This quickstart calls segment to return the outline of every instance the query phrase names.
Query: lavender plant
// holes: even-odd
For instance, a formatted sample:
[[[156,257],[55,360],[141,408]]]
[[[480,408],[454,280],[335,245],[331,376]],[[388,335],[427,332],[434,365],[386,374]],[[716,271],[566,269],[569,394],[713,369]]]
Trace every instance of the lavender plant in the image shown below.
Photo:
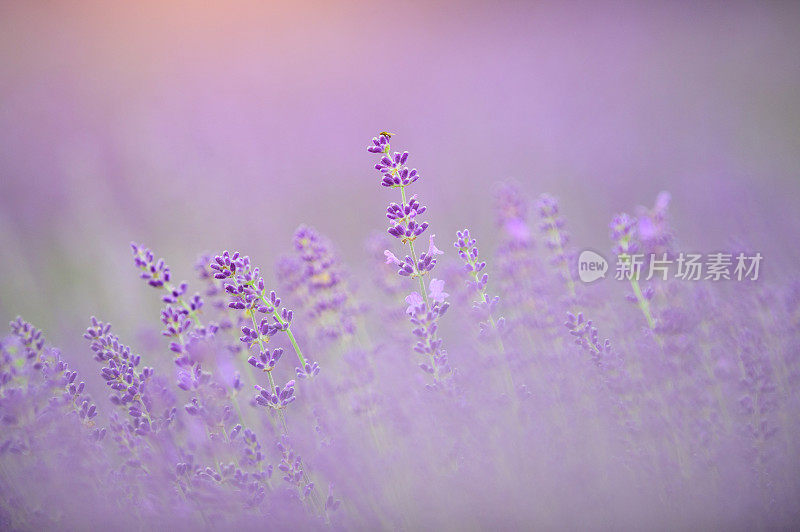
[[[635,258],[640,253],[676,262],[683,251],[671,218],[669,193],[658,194],[654,206],[615,216],[610,227],[620,278],[582,284],[576,272],[576,240],[566,232],[568,215],[551,195],[530,203],[521,185],[501,184],[495,191],[495,224],[478,245],[473,228],[482,233],[479,208],[463,209],[476,225],[456,233],[453,261],[438,250],[419,196],[406,189],[419,184],[420,172],[408,166],[408,153],[390,150],[391,134],[381,132],[370,145],[383,188],[399,189],[399,198],[387,207],[388,230],[370,237],[362,257],[305,224],[286,240],[291,252],[278,258],[273,281],[238,251],[200,256],[194,282],[178,281],[165,261],[140,244],[132,244],[135,271],[161,300],[161,311],[123,340],[106,323],[92,317],[84,336],[89,348],[55,349],[36,326],[18,317],[0,342],[0,528],[15,530],[70,528],[284,529],[573,528],[577,529],[704,528],[789,529],[800,517],[800,472],[797,464],[800,367],[800,284],[764,275],[754,282],[644,278],[650,264]],[[755,255],[738,244],[722,254]],[[417,357],[423,372],[408,372],[409,357]],[[445,345],[458,355],[458,373],[452,366]]]
[[[374,168],[381,174],[381,185],[388,188],[398,188],[401,194],[401,203],[389,203],[386,216],[391,221],[387,232],[408,247],[409,253],[401,260],[389,250],[385,250],[386,262],[398,267],[397,275],[418,279],[419,292],[412,292],[406,299],[408,306],[406,311],[414,328],[414,334],[420,338],[414,347],[415,351],[426,357],[428,361],[420,363],[420,368],[433,377],[433,388],[451,388],[453,371],[449,364],[447,353],[442,347],[442,340],[438,335],[438,322],[450,306],[445,301],[448,295],[443,290],[444,281],[432,279],[427,289],[423,277],[433,270],[437,263],[436,256],[443,254],[434,244],[434,235],[429,235],[428,249],[417,257],[415,242],[429,227],[429,223],[417,221],[417,217],[425,213],[427,208],[419,203],[416,195],[407,198],[406,188],[420,179],[419,171],[407,168],[408,152],[391,152],[390,134],[384,132],[372,139],[372,145],[367,147],[368,152],[382,156]]]

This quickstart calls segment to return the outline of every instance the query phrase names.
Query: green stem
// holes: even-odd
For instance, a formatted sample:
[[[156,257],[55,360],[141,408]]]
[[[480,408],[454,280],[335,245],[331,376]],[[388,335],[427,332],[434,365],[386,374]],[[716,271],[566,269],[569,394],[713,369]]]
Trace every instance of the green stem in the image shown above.
[[[302,352],[290,328],[286,328],[286,333],[289,338],[292,345],[296,353],[302,368],[305,368],[306,362]]]
[[[413,261],[416,276],[417,276],[420,287],[421,293],[427,307],[429,307],[428,295],[422,277],[422,273],[417,268],[418,263],[413,241],[409,239],[408,243],[410,251],[411,257]],[[400,186],[402,200],[402,204],[405,205],[407,201],[405,190],[405,185]]]
[[[639,285],[638,280],[635,276],[630,279],[631,285],[639,307],[644,315],[650,329],[655,329],[655,323],[650,311],[649,302],[645,299]]]

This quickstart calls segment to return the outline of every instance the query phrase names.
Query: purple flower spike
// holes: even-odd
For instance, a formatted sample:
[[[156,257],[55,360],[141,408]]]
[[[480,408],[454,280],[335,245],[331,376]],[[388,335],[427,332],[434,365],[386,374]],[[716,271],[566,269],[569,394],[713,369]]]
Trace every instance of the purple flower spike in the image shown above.
[[[149,285],[158,288],[162,287],[171,280],[170,269],[165,263],[163,259],[156,260],[152,251],[145,247],[135,243],[131,243],[131,247],[134,254],[134,263],[141,271],[141,278],[147,280]]]
[[[284,352],[282,348],[277,348],[271,351],[267,349],[260,351],[257,356],[251,356],[247,362],[256,368],[267,372],[272,371]]]
[[[441,341],[438,337],[438,320],[447,310],[448,304],[444,301],[447,295],[443,290],[443,281],[431,280],[429,294],[422,277],[432,271],[437,263],[436,256],[443,253],[435,246],[434,235],[430,235],[427,250],[417,255],[414,242],[430,227],[428,223],[418,219],[428,209],[420,203],[417,194],[407,198],[405,189],[420,178],[416,169],[409,170],[407,166],[408,152],[391,152],[389,142],[391,135],[383,133],[373,139],[373,145],[367,148],[369,152],[379,154],[380,159],[374,168],[381,173],[381,186],[401,189],[401,203],[389,203],[385,216],[391,221],[387,232],[408,247],[409,254],[401,260],[390,249],[384,252],[386,263],[395,266],[400,277],[419,279],[420,293],[414,292],[405,299],[408,304],[407,311],[415,328],[413,334],[424,339],[416,344],[415,350],[426,357],[427,361],[421,365],[422,369],[433,377],[435,387],[451,390],[452,371],[449,366],[446,353],[441,347]]]
[[[283,388],[279,386],[275,386],[273,391],[257,385],[254,387],[258,393],[255,397],[256,403],[262,406],[269,407],[275,409],[282,409],[295,401],[296,397],[294,393],[295,380],[289,380]]]

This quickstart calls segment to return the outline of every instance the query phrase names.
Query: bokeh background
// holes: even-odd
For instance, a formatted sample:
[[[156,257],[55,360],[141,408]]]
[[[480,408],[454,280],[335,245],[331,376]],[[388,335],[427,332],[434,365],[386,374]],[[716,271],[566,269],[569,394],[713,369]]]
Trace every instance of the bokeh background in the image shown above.
[[[546,191],[559,196],[576,246],[608,251],[607,222],[615,212],[651,203],[661,189],[673,193],[673,221],[683,246],[710,253],[738,240],[765,255],[763,275],[778,278],[798,269],[796,242],[800,198],[800,2],[723,3],[355,2],[226,3],[215,8],[193,2],[5,2],[0,10],[0,323],[21,314],[42,328],[54,344],[85,351],[80,335],[91,313],[113,323],[120,336],[128,337],[146,322],[155,327],[158,300],[135,278],[127,243],[140,240],[168,259],[177,278],[191,278],[194,258],[203,250],[240,249],[265,266],[290,247],[292,230],[301,223],[310,223],[333,238],[354,271],[369,269],[362,242],[372,230],[384,228],[384,207],[394,196],[380,187],[365,145],[380,129],[396,132],[394,145],[408,150],[424,177],[417,189],[429,207],[431,225],[445,243],[465,224],[480,238],[493,233],[490,194],[496,181],[514,178],[531,196]]]

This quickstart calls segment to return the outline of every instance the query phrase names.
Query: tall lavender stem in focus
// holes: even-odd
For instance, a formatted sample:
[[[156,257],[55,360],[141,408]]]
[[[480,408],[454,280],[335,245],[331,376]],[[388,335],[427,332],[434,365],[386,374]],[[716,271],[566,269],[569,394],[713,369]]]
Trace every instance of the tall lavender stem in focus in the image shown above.
[[[387,232],[408,246],[409,253],[402,261],[389,250],[385,252],[387,262],[397,266],[399,276],[417,278],[421,292],[410,294],[406,300],[409,304],[407,312],[416,328],[414,333],[421,338],[415,347],[415,351],[428,356],[429,363],[419,365],[423,370],[432,375],[435,385],[450,386],[452,371],[449,365],[446,352],[441,346],[442,342],[438,335],[438,320],[447,310],[448,304],[444,301],[448,294],[443,291],[444,282],[436,279],[430,281],[431,294],[426,288],[423,276],[434,270],[437,260],[433,257],[443,253],[434,245],[433,234],[429,238],[429,246],[427,251],[418,256],[415,249],[415,241],[430,225],[426,222],[418,222],[416,218],[428,209],[419,203],[416,195],[407,198],[406,188],[418,180],[420,176],[417,170],[406,167],[409,152],[390,152],[390,134],[384,132],[372,139],[372,145],[367,147],[367,151],[382,156],[374,168],[382,175],[381,185],[388,188],[400,188],[402,204],[392,203],[388,206],[386,216],[391,221]]]

